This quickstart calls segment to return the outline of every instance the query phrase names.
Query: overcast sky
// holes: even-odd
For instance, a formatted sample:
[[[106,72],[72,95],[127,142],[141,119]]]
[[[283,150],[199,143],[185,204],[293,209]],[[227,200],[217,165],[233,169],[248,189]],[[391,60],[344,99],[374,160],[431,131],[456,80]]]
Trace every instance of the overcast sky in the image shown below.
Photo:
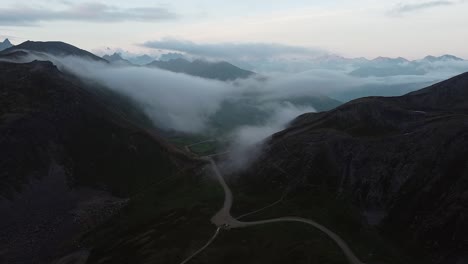
[[[142,52],[160,48],[194,50],[198,52],[204,47],[222,54],[226,48],[230,53],[263,51],[264,56],[268,56],[269,52],[279,52],[313,54],[319,51],[326,51],[349,57],[403,56],[410,58],[419,58],[429,54],[440,55],[448,53],[468,58],[468,0],[396,0],[238,0],[234,1],[206,0],[167,0],[159,1],[131,0],[98,1],[82,0],[0,0],[0,38],[9,37],[14,44],[27,40],[61,40],[89,50],[96,50],[108,47]]]

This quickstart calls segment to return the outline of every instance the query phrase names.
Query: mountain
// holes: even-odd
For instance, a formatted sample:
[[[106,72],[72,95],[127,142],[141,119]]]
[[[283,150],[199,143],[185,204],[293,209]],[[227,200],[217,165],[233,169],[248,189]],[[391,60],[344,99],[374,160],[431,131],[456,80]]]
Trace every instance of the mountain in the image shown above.
[[[0,62],[0,206],[0,262],[20,264],[38,263],[173,263],[181,261],[198,248],[215,228],[209,219],[218,210],[224,196],[218,184],[212,180],[203,162],[167,143],[157,135],[157,131],[138,121],[126,108],[132,108],[131,102],[102,87],[89,86],[69,74],[60,72],[50,61],[35,61],[25,64]],[[245,247],[254,247],[259,240],[263,244],[271,239],[267,236],[257,235],[255,241],[241,241],[235,236],[228,236],[224,241],[232,246],[217,249],[217,254],[208,254],[208,263],[219,263],[227,254],[236,254]],[[292,243],[290,239],[282,239],[278,245],[284,247],[283,243]],[[235,259],[245,261],[251,258],[248,254]],[[264,255],[266,247],[259,247],[259,253]],[[320,248],[333,248],[332,244]]]
[[[327,227],[343,239],[364,263],[400,264],[413,263],[465,263],[468,255],[466,210],[468,202],[468,73],[418,91],[396,97],[366,97],[344,104],[324,96],[308,96],[286,99],[296,105],[315,105],[325,112],[303,115],[294,120],[287,129],[268,138],[257,160],[252,158],[259,150],[254,149],[241,158],[253,160],[252,166],[233,172],[224,161],[225,151],[213,156],[215,166],[205,166],[208,158],[198,158],[190,153],[190,145],[201,141],[183,138],[179,148],[169,144],[133,100],[97,83],[82,81],[46,61],[34,61],[30,63],[0,63],[0,205],[0,263],[107,263],[120,264],[179,263],[204,246],[213,234],[220,234],[194,261],[201,263],[348,263],[336,244],[321,232],[300,223],[268,223],[243,229],[218,229],[209,221],[226,200],[223,188],[214,180],[216,163],[231,188],[235,202],[231,211],[236,218],[254,221],[289,216],[307,218]],[[249,102],[235,101],[231,105],[222,107],[218,121],[228,123],[255,119],[262,114]],[[0,55],[15,60],[31,50],[19,49]]]
[[[422,61],[433,62],[438,62],[455,61],[463,61],[463,59],[452,55],[444,55],[437,57],[429,55],[422,59]]]
[[[405,63],[410,61],[402,57],[395,58],[383,57],[378,57],[372,60],[371,61],[371,62],[382,63]]]
[[[9,40],[8,38],[6,39],[2,42],[0,42],[0,51],[2,51],[11,47],[13,47],[13,45]]]
[[[366,84],[342,91],[335,92],[329,93],[329,97],[330,96],[344,102],[348,102],[355,99],[363,97],[374,96],[400,96],[407,93],[423,88],[438,82],[439,81],[428,81],[424,80],[418,81],[414,81],[408,80],[408,83],[396,83],[392,84],[378,83],[374,83]],[[400,77],[405,79],[405,75]],[[407,76],[406,77],[411,78]]]
[[[159,57],[159,61],[167,61],[179,59],[186,59],[186,58],[183,54],[177,53],[165,53],[167,54],[163,54]]]
[[[230,81],[241,78],[247,78],[255,74],[250,71],[244,70],[233,65],[227,62],[210,62],[202,60],[196,60],[192,62],[181,58],[167,61],[154,61],[146,66],[151,67],[155,67],[166,70],[179,73],[183,73],[204,78],[213,79],[224,81]]]
[[[154,58],[148,55],[145,54],[143,55],[131,57],[127,57],[127,60],[136,65],[145,65],[149,63],[150,63],[155,60]]]
[[[13,52],[6,54],[1,54],[0,52],[0,58],[3,59],[16,61],[20,61],[20,60],[28,55],[28,53],[24,51],[13,51]]]
[[[92,60],[97,61],[105,62],[107,61],[87,51],[78,48],[69,44],[62,42],[55,41],[45,42],[26,41],[18,45],[4,50],[0,52],[0,54],[5,55],[17,51],[24,51],[45,53],[56,56],[75,56]]]
[[[433,64],[439,62],[462,62],[465,60],[452,55],[444,55],[439,57],[431,56],[427,56],[420,60],[410,61],[404,58],[393,58],[379,57],[370,61],[357,65],[356,69],[352,70],[349,74],[358,77],[387,77],[394,76],[417,75],[423,75],[427,74]]]
[[[115,53],[111,55],[104,55],[102,58],[114,64],[121,65],[133,65],[130,61],[123,59],[120,54],[116,52],[117,53]]]
[[[392,241],[408,256],[417,256],[415,261],[405,263],[465,263],[468,258],[468,243],[465,239],[468,235],[468,222],[466,216],[468,201],[468,88],[468,72],[427,88],[398,97],[370,97],[354,100],[328,112],[304,114],[296,119],[289,128],[276,134],[267,142],[263,153],[247,172],[240,176],[244,186],[252,186],[250,193],[260,191],[254,187],[262,185],[265,191],[289,186],[299,193],[321,192],[330,193],[331,199],[344,203],[351,201],[369,225],[374,226],[388,241]]]
[[[24,64],[0,62],[0,161],[0,249],[0,262],[9,263],[50,263],[53,259],[77,247],[77,238],[116,215],[130,203],[143,207],[142,203],[136,202],[149,188],[167,178],[184,189],[185,183],[181,179],[187,179],[194,174],[192,169],[200,166],[198,162],[167,143],[151,130],[141,125],[125,112],[125,100],[121,99],[116,107],[109,101],[110,93],[101,94],[96,92],[99,87],[88,87],[72,76],[62,73],[50,62],[35,61]],[[158,192],[160,199],[164,196],[162,192]],[[148,213],[146,219],[154,219]],[[148,209],[140,209],[140,214]]]
[[[426,70],[415,66],[408,60],[404,58],[400,57],[396,58],[382,57],[378,57],[374,59],[366,62],[361,63],[356,69],[352,70],[349,74],[353,76],[360,77],[384,77],[406,75],[424,75],[426,72]]]
[[[287,98],[283,98],[279,100],[271,100],[262,102],[260,98],[256,98],[255,95],[250,95],[249,98],[240,99],[232,102],[228,100],[224,101],[217,112],[210,119],[210,125],[217,130],[220,135],[227,135],[236,129],[243,126],[257,126],[260,124],[265,124],[271,117],[271,109],[263,107],[257,107],[263,103],[265,105],[271,104],[280,105],[285,102],[290,103],[297,107],[311,107],[317,111],[327,111],[339,106],[343,103],[327,96],[319,95],[304,96],[300,98],[295,97]]]

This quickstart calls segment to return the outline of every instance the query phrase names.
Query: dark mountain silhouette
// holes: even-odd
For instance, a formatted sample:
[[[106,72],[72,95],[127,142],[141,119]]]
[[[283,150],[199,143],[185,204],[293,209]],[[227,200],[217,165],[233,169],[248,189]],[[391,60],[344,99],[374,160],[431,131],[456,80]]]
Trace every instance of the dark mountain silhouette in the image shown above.
[[[179,58],[166,61],[154,61],[146,66],[155,67],[166,70],[179,73],[183,73],[204,78],[215,79],[224,81],[228,81],[237,79],[242,78],[247,78],[255,74],[250,71],[244,70],[233,65],[227,62],[210,62],[202,60],[196,60],[192,62],[184,59]]]
[[[2,42],[0,42],[0,51],[2,51],[11,47],[13,47],[13,45],[9,40],[8,38],[6,39]]]
[[[0,263],[48,263],[67,249],[77,246],[69,239],[80,235],[109,218],[126,205],[128,200],[148,187],[172,175],[185,175],[197,163],[133,120],[121,110],[125,100],[120,100],[118,109],[108,102],[103,103],[104,96],[108,101],[111,94],[101,96],[94,91],[96,87],[89,89],[76,79],[60,72],[51,62],[34,62],[23,64],[0,62],[0,216],[0,249]]]
[[[328,112],[305,114],[297,118],[289,128],[276,134],[268,141],[264,152],[242,179],[247,187],[267,184],[262,188],[269,189],[284,185],[301,190],[313,191],[311,186],[332,192],[340,200],[351,199],[365,217],[385,235],[400,244],[409,255],[419,252],[421,263],[463,263],[467,260],[468,244],[465,239],[468,235],[468,222],[466,218],[468,199],[468,85],[468,72],[427,88],[398,97],[371,97],[354,100]]]
[[[105,62],[107,61],[87,51],[78,48],[69,44],[63,42],[55,41],[44,42],[26,41],[16,46],[3,50],[0,54],[4,54],[3,55],[11,53],[15,51],[25,51],[45,53],[56,56],[75,56],[92,60]]]

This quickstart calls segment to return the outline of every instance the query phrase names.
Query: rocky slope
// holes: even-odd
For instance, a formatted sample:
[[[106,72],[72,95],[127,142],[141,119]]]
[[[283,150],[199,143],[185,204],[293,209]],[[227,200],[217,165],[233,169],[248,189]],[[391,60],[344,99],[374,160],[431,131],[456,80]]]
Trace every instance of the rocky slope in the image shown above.
[[[43,263],[47,263],[71,248],[76,247],[79,236],[117,213],[147,187],[168,177],[186,175],[200,164],[166,143],[155,134],[130,121],[125,114],[103,102],[101,97],[87,89],[84,84],[72,77],[61,73],[51,62],[34,62],[23,64],[0,62],[0,216],[0,263]]]
[[[409,255],[414,254],[428,257],[423,261],[437,263],[466,263],[468,259],[468,220],[468,72],[430,87],[399,97],[372,97],[355,100],[330,111],[314,114],[306,114],[296,119],[289,128],[276,134],[266,144],[265,151],[240,180],[251,186],[258,186],[266,182],[270,189],[276,186],[290,186],[300,190],[309,186],[321,186],[335,194],[338,200],[350,198],[370,224],[375,225],[388,237],[400,243]]]

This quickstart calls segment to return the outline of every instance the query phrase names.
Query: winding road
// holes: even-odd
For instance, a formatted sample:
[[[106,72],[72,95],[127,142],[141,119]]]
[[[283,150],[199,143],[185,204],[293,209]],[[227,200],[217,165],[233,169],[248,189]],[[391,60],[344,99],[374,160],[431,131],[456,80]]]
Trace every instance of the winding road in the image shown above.
[[[215,233],[205,245],[201,248],[188,257],[183,261],[182,260],[181,264],[185,264],[187,263],[196,256],[203,251],[215,240],[219,233],[221,229],[222,228],[218,227],[215,232]]]
[[[345,241],[332,231],[320,224],[312,220],[298,217],[283,217],[272,219],[248,222],[239,221],[232,216],[230,212],[233,204],[233,196],[231,191],[220,172],[218,167],[215,162],[211,157],[203,157],[202,159],[210,163],[214,173],[218,181],[223,188],[225,194],[225,198],[223,206],[211,219],[211,222],[219,228],[228,229],[249,227],[259,225],[282,222],[298,222],[310,225],[321,231],[331,238],[340,248],[348,260],[352,264],[363,264],[350,248]]]
[[[343,239],[335,233],[324,226],[312,220],[298,217],[282,217],[271,219],[247,222],[237,220],[243,217],[255,213],[272,206],[282,201],[284,197],[283,197],[278,201],[261,209],[243,215],[236,219],[231,214],[231,210],[233,202],[233,195],[231,190],[227,184],[217,165],[212,157],[216,156],[218,154],[201,157],[200,159],[209,163],[219,183],[223,188],[225,196],[223,207],[211,218],[211,222],[217,226],[216,232],[206,244],[183,261],[181,264],[186,264],[192,259],[208,247],[215,239],[218,235],[221,229],[243,228],[273,223],[286,222],[297,222],[310,225],[324,233],[335,242],[342,251],[350,264],[363,264]],[[185,149],[190,152],[190,147],[205,142],[209,142],[209,140],[186,146]]]

